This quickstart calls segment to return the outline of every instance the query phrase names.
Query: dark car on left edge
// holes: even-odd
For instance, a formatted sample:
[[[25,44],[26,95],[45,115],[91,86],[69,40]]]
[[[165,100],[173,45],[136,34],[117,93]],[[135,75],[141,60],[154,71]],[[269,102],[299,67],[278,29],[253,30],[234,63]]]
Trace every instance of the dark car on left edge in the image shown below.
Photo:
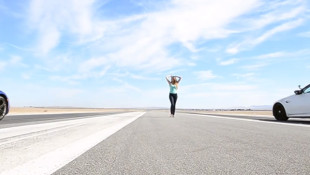
[[[4,92],[0,90],[0,120],[2,120],[5,116],[6,115],[8,114],[9,110],[9,100],[7,96]]]

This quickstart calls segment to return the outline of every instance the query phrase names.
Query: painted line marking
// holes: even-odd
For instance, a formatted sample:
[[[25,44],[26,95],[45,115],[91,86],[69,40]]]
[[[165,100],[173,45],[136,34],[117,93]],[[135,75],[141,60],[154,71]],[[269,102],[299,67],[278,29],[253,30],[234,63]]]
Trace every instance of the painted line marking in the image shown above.
[[[48,175],[53,173],[81,155],[93,147],[107,138],[121,129],[134,121],[146,113],[144,112],[134,112],[130,113],[127,113],[119,115],[110,115],[113,116],[118,116],[116,117],[123,116],[127,118],[119,121],[117,117],[115,120],[116,123],[111,124],[106,128],[74,142],[63,147],[61,147],[53,151],[43,155],[33,160],[31,160],[26,163],[4,172],[0,172],[1,175]]]
[[[26,139],[43,135],[51,133],[60,131],[66,129],[67,129],[81,125],[82,124],[74,124],[76,125],[71,125],[58,127],[46,130],[38,131],[31,133],[26,133],[21,135],[13,136],[14,137],[0,139],[0,146],[3,145],[8,144],[19,141]],[[6,141],[1,141],[4,140]]]
[[[195,114],[187,114],[190,115],[196,115],[205,117],[214,118],[222,119],[235,120],[250,122],[264,123],[280,125],[294,126],[303,127],[310,127],[310,125],[288,123],[286,123],[275,121],[265,121],[253,119],[245,119],[241,118],[227,117],[212,115]]]

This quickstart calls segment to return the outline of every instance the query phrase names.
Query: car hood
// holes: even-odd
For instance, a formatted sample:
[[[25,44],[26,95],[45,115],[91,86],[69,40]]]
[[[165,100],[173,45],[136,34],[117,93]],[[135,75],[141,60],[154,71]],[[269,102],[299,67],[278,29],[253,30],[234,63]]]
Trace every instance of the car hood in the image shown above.
[[[278,102],[282,103],[286,101],[288,99],[296,95],[291,95],[289,96],[288,96],[277,101]]]

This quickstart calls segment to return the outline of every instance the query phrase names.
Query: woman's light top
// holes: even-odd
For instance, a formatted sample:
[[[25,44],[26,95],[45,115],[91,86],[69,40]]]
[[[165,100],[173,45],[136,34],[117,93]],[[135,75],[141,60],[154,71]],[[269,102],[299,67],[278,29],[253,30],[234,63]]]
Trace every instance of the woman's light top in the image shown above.
[[[177,88],[175,84],[174,86],[171,82],[169,85],[170,85],[170,93],[175,94],[177,94]]]

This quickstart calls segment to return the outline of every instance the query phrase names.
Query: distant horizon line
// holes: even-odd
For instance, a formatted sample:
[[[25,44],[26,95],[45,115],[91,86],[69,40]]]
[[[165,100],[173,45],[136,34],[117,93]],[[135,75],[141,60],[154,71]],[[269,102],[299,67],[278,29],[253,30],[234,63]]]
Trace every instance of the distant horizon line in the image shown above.
[[[83,107],[65,106],[11,106],[11,108],[44,108],[67,109],[65,108],[74,109],[169,109],[169,107]],[[178,110],[270,110],[272,109],[272,105],[254,105],[256,106],[244,107],[234,107],[216,108],[184,108],[180,107],[176,109]]]

